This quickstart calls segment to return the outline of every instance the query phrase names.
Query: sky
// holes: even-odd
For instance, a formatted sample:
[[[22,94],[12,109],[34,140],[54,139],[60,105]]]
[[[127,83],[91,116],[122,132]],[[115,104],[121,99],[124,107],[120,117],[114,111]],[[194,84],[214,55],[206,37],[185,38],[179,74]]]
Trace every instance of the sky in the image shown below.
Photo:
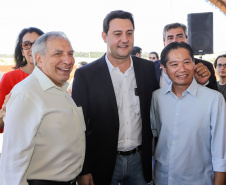
[[[135,23],[135,40],[134,44],[142,48],[144,53],[145,52],[157,51],[159,54],[163,48],[162,30],[167,23],[179,22],[187,25],[187,14],[192,13],[213,12],[214,53],[226,52],[226,15],[206,0],[122,0],[0,0],[0,54],[13,54],[18,34],[23,28],[30,27],[37,27],[45,32],[52,31],[63,31],[68,37],[72,44],[74,50],[78,52],[86,52],[97,51],[106,52],[106,45],[103,41],[101,36],[103,19],[110,11],[119,9],[131,12],[133,14]]]

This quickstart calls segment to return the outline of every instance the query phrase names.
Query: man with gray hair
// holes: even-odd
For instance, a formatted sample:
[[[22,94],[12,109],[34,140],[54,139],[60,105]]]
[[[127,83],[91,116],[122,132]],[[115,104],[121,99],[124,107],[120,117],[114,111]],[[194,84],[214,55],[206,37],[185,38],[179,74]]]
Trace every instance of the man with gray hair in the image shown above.
[[[78,108],[68,93],[67,90],[69,76],[74,64],[73,50],[70,42],[63,32],[48,32],[37,39],[33,46],[32,53],[36,66],[32,74],[24,80],[19,83],[13,88],[11,97],[6,107],[7,113],[4,120],[5,124],[3,148],[1,162],[1,185],[7,185],[11,184],[16,185],[52,185],[75,185],[76,178],[81,171],[83,165],[85,149],[85,126],[82,109]]]

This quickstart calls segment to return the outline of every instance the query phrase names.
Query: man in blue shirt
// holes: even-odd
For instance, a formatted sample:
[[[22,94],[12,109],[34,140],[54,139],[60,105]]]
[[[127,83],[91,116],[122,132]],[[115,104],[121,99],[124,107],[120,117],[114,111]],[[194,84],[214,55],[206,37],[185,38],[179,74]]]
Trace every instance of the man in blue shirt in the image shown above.
[[[153,95],[151,113],[151,119],[153,135],[159,137],[154,156],[156,160],[155,171],[155,181],[156,185],[225,185],[226,181],[226,111],[224,98],[220,93],[216,91],[198,84],[194,78],[194,57],[193,52],[190,46],[183,42],[173,42],[164,48],[161,54],[161,65],[165,73],[168,75],[172,82],[170,85],[155,91]]]

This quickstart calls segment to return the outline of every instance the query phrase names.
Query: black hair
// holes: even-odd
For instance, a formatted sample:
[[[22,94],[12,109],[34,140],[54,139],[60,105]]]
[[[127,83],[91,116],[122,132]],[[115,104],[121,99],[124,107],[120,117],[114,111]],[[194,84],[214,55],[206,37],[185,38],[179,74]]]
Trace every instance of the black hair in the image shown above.
[[[191,55],[192,60],[194,60],[194,54],[192,49],[190,45],[184,42],[179,42],[181,43],[175,42],[173,42],[171,43],[164,48],[161,53],[161,59],[160,61],[163,66],[166,67],[166,64],[168,60],[168,56],[169,52],[176,49],[183,48],[187,50],[188,50],[190,57]]]
[[[15,69],[17,69],[26,65],[27,63],[26,59],[24,60],[23,61],[22,49],[21,45],[22,41],[23,38],[26,33],[30,33],[34,32],[41,36],[41,35],[45,33],[44,32],[37,28],[33,27],[28,27],[30,28],[25,28],[19,33],[16,44],[14,55],[15,60],[16,64],[14,68]]]
[[[149,56],[151,54],[155,54],[158,60],[159,60],[159,56],[157,52],[150,52]]]
[[[109,29],[109,25],[110,21],[117,18],[122,19],[128,19],[130,20],[132,24],[134,29],[135,29],[133,15],[131,13],[121,10],[114,10],[116,11],[111,11],[111,12],[107,14],[103,22],[103,33],[104,31],[107,35]]]
[[[140,47],[136,46],[134,46],[132,51],[131,54],[131,55],[135,56],[138,52],[140,55],[140,53],[142,49]]]
[[[81,65],[83,66],[88,64],[89,63],[85,61],[81,61],[77,63]]]

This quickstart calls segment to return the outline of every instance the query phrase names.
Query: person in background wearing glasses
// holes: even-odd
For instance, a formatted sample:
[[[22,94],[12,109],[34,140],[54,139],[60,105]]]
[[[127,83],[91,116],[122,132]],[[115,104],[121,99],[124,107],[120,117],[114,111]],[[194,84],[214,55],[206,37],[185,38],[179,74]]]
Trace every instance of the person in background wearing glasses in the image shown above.
[[[223,95],[226,101],[226,54],[222,55],[221,55],[217,57],[214,63],[214,67],[216,68],[217,74],[218,74],[220,79],[217,83],[218,87],[218,89]]]
[[[4,102],[6,95],[10,93],[11,89],[18,83],[24,79],[31,74],[34,68],[33,60],[32,55],[32,46],[37,38],[43,34],[44,32],[39,29],[34,27],[29,27],[31,28],[24,28],[20,33],[17,40],[14,56],[16,63],[16,64],[14,68],[15,70],[4,74],[0,83],[0,109],[4,108],[2,106]],[[0,133],[3,133],[3,128],[4,124],[2,119],[0,116]],[[3,110],[0,111],[3,112]]]
[[[150,52],[149,56],[149,60],[153,62],[157,61],[158,59],[159,61],[159,57],[157,52]]]

